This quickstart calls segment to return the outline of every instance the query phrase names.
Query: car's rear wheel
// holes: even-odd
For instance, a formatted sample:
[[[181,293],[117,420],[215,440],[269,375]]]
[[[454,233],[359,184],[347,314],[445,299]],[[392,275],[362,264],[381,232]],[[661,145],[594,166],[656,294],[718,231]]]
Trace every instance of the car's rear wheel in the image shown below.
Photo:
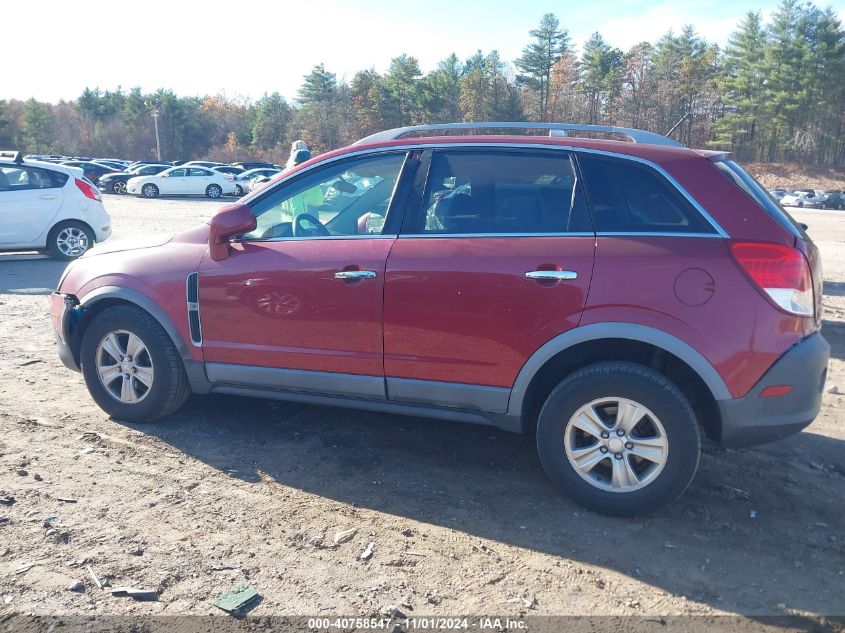
[[[158,322],[143,310],[130,306],[117,306],[106,309],[97,315],[85,331],[81,342],[80,357],[82,372],[89,392],[100,407],[115,419],[133,422],[151,421],[170,414],[182,406],[190,394],[190,388],[181,359],[172,341]]]
[[[47,248],[50,255],[56,259],[65,260],[70,260],[78,258],[94,245],[95,237],[90,227],[78,221],[66,221],[58,224],[52,228],[47,237]]]
[[[112,185],[112,189],[115,194],[124,195],[127,191],[127,187],[126,182],[122,181],[117,181]]]
[[[157,186],[153,184],[145,184],[141,190],[142,195],[147,198],[156,198],[159,194],[159,190]]]
[[[647,367],[627,362],[606,362],[585,367],[571,374],[552,391],[540,413],[537,429],[537,443],[540,460],[549,477],[579,504],[593,511],[616,516],[631,516],[655,511],[669,504],[687,488],[697,469],[700,451],[700,436],[694,412],[682,392],[666,377]]]
[[[206,189],[206,193],[207,197],[212,198],[219,198],[222,194],[222,189],[219,185],[211,184]]]
[[[240,197],[244,195],[244,191],[241,185],[237,184],[239,185],[236,185],[236,194],[239,198]]]

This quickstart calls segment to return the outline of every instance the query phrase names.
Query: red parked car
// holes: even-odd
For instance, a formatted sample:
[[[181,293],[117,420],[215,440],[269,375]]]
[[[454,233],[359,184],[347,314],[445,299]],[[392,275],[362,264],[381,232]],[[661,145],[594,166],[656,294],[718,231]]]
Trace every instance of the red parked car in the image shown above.
[[[115,419],[150,421],[177,411],[191,392],[237,394],[480,423],[535,435],[541,461],[550,478],[581,505],[606,514],[629,515],[657,510],[684,492],[697,470],[702,432],[728,448],[762,443],[801,431],[818,413],[830,347],[820,334],[821,262],[814,243],[753,178],[723,153],[688,149],[658,135],[638,130],[557,124],[493,123],[426,126],[387,131],[311,160],[214,215],[208,223],[144,247],[100,245],[69,266],[51,300],[60,357],[68,367],[81,370],[93,399]],[[634,142],[573,138],[567,131],[624,135]],[[496,135],[511,127],[549,130],[549,135]],[[486,129],[489,135],[429,136],[439,131]]]

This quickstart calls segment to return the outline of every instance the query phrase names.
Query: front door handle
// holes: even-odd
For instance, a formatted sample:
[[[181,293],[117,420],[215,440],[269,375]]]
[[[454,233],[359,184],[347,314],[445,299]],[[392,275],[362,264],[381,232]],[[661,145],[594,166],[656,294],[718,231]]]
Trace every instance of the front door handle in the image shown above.
[[[334,273],[334,279],[347,280],[371,279],[376,278],[377,274],[375,271],[363,270],[345,270]]]
[[[550,281],[573,280],[577,278],[577,272],[565,270],[537,270],[533,271],[525,272],[525,277],[529,279],[541,281]]]

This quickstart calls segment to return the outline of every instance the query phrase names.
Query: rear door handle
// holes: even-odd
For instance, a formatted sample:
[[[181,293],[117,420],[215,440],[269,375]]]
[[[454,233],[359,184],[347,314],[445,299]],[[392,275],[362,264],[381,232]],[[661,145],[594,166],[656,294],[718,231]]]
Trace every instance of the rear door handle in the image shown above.
[[[347,280],[370,279],[376,278],[377,274],[375,271],[363,270],[345,270],[334,273],[334,279]]]
[[[525,272],[525,277],[529,279],[542,281],[544,280],[548,281],[573,280],[577,278],[577,272],[565,270],[537,270],[533,271]]]
[[[53,200],[58,198],[58,196],[53,194],[43,194],[39,196],[39,199],[46,200]]]

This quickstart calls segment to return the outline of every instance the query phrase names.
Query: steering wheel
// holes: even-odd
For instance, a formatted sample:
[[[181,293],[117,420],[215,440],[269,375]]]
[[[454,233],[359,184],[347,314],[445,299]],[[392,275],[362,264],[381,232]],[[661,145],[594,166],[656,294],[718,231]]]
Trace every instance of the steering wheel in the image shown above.
[[[296,237],[306,237],[329,236],[330,232],[314,215],[307,213],[302,213],[295,216],[293,223],[293,235]],[[311,226],[306,226],[305,222],[309,223]]]

